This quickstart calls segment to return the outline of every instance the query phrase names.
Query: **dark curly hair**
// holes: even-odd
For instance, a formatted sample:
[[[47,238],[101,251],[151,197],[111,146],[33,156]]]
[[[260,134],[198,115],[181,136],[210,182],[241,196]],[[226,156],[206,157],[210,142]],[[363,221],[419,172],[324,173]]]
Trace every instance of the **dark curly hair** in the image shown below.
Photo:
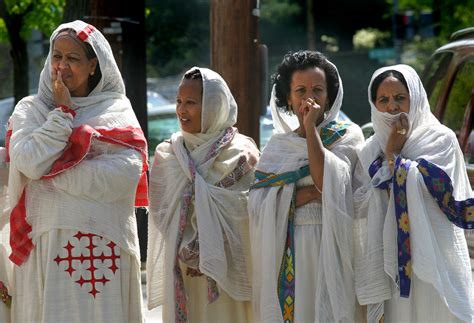
[[[196,68],[189,71],[184,74],[183,78],[188,79],[198,79],[202,80],[202,76],[199,69]]]
[[[322,53],[315,51],[304,50],[306,51],[289,52],[285,55],[276,72],[272,77],[272,83],[275,87],[276,106],[281,109],[287,112],[291,111],[287,104],[287,100],[290,90],[291,79],[295,71],[299,71],[317,67],[323,70],[325,73],[326,78],[329,103],[329,107],[331,107],[335,100],[340,86],[338,74],[336,69],[327,59]]]
[[[371,97],[372,102],[375,104],[377,93],[377,91],[380,85],[386,78],[391,76],[397,79],[404,85],[408,92],[409,92],[408,86],[406,81],[402,73],[396,70],[388,70],[378,75],[373,81],[370,89]]]

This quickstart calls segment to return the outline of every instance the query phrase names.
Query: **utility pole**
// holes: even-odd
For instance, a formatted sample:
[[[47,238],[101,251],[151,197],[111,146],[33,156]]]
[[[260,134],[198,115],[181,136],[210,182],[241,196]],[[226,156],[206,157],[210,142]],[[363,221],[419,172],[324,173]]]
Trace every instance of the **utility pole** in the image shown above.
[[[127,96],[130,100],[133,108],[144,134],[148,137],[147,122],[146,67],[145,19],[145,0],[136,0],[132,1],[120,0],[96,0],[94,1],[82,0],[76,2],[84,10],[88,10],[88,14],[77,17],[76,19],[81,19],[93,25],[102,32],[110,44],[116,61],[122,75],[125,85]],[[142,262],[146,261],[147,239],[147,216],[144,209],[138,209],[136,213],[141,257]],[[71,5],[70,11],[73,12],[73,6]],[[74,18],[72,13],[69,17]]]
[[[145,0],[134,0],[133,2],[122,0],[118,1],[110,0],[96,0],[94,1],[89,1],[89,14],[78,18],[90,23],[102,32],[107,39],[112,49],[115,59],[123,77],[126,89],[127,96],[130,100],[141,127],[147,136],[146,71],[145,17]]]
[[[260,0],[241,0],[237,1],[219,0],[211,0],[210,9],[211,68],[220,74],[228,84],[238,105],[238,119],[237,126],[240,132],[251,137],[258,143],[259,139],[259,120],[262,109],[263,101],[261,87],[264,80],[261,73],[262,61],[260,53],[261,48],[258,42],[258,24],[259,6]]]

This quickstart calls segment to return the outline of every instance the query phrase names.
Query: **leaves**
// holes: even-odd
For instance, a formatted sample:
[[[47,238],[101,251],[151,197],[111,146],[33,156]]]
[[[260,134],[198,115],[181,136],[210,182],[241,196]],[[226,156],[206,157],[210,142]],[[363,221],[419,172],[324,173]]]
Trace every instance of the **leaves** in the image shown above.
[[[66,0],[3,0],[6,6],[8,17],[2,15],[0,18],[0,42],[8,42],[8,36],[4,19],[8,19],[13,16],[16,16],[22,18],[22,26],[20,32],[21,36],[24,40],[28,40],[30,37],[33,29],[38,29],[46,35],[50,35],[54,29],[58,26],[62,18],[63,10]]]

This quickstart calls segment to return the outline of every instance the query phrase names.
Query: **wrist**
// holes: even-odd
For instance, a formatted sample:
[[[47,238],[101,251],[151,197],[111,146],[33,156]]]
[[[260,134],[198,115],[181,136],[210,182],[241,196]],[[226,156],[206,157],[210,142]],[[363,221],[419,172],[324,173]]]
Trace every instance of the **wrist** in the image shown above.
[[[76,116],[76,112],[68,106],[63,104],[61,104],[56,107],[61,110],[65,113],[69,113],[70,114],[74,117]]]

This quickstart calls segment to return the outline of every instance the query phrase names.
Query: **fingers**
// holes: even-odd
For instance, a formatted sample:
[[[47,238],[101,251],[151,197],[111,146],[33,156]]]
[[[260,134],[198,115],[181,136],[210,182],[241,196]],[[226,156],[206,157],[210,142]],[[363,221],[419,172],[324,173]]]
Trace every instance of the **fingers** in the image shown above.
[[[64,85],[62,78],[62,75],[60,71],[58,69],[57,74],[57,78],[56,80],[57,86],[61,85],[65,86]]]
[[[408,130],[410,126],[409,124],[408,117],[404,114],[403,113],[400,117],[400,121],[401,125],[403,128]]]
[[[57,80],[57,71],[56,69],[52,69],[51,74],[51,79],[53,83]]]
[[[317,102],[313,99],[312,98],[308,98],[301,101],[302,102],[299,109],[299,112],[304,114],[305,115],[311,111],[312,109],[317,110],[318,110],[321,108]]]

